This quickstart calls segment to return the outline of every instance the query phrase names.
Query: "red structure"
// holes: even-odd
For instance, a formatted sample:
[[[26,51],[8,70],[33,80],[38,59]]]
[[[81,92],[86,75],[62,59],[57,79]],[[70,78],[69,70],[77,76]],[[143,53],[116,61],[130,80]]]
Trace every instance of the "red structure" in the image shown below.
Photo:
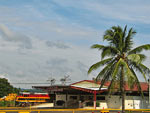
[[[28,103],[32,104],[37,103],[41,103],[48,102],[50,98],[51,97],[47,94],[49,93],[21,93],[20,95],[16,97],[16,102],[23,103]]]

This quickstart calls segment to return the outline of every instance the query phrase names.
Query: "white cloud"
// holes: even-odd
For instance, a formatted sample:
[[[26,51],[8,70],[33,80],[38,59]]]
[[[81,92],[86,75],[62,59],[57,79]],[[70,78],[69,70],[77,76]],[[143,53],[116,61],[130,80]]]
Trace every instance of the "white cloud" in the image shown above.
[[[150,2],[140,1],[135,0],[131,1],[128,0],[124,1],[112,1],[114,0],[106,1],[107,2],[103,1],[95,0],[96,1],[86,0],[86,2],[83,0],[78,1],[70,0],[54,0],[54,2],[55,2],[63,7],[67,9],[72,8],[83,10],[90,13],[84,13],[84,17],[86,15],[88,17],[87,15],[91,15],[90,16],[94,15],[98,17],[100,17],[118,20],[124,20],[128,22],[138,22],[148,24],[150,24],[150,15],[148,15],[150,11],[150,6],[149,8]]]
[[[65,23],[61,23],[61,24],[56,21],[46,21],[44,22],[34,22],[28,23],[30,22],[26,23],[27,22],[23,23],[25,24],[19,23],[16,25],[21,24],[18,26],[23,27],[31,26],[31,30],[27,32],[29,32],[32,35],[39,36],[37,37],[44,39],[49,40],[49,39],[54,41],[55,40],[68,42],[66,41],[72,41],[76,42],[78,40],[83,40],[88,41],[92,39],[97,39],[95,40],[99,39],[99,35],[103,36],[102,35],[102,31],[98,30],[96,30],[86,27],[81,26],[77,24],[70,24],[63,22]],[[38,31],[40,32],[37,32]]]
[[[49,47],[56,47],[62,49],[66,49],[71,48],[69,46],[59,41],[59,42],[46,41],[45,44]]]
[[[87,71],[90,66],[100,60],[100,55],[99,51],[94,50],[90,50],[90,46],[95,43],[99,43],[103,44],[102,39],[103,31],[101,29],[93,28],[87,25],[84,26],[83,24],[77,21],[72,21],[69,16],[65,16],[59,15],[54,9],[57,7],[54,7],[49,4],[42,6],[42,2],[39,9],[35,7],[32,4],[24,6],[14,7],[13,6],[9,7],[0,7],[0,16],[1,14],[0,23],[2,23],[0,26],[0,57],[1,55],[0,64],[0,73],[8,73],[7,78],[12,82],[45,82],[50,76],[54,76],[58,80],[65,75],[68,74],[70,75],[73,82],[79,80],[91,78],[94,76],[87,76]],[[134,5],[119,3],[108,4],[102,2],[86,0],[74,1],[68,0],[55,0],[54,2],[67,9],[74,8],[83,11],[80,15],[81,16],[79,19],[84,17],[83,22],[85,18],[90,18],[91,21],[104,21],[102,20],[96,20],[95,17],[99,17],[113,19],[117,20],[123,20],[131,22],[150,23],[150,16],[146,14],[150,12],[149,4],[138,4]],[[105,24],[110,22],[107,22],[102,24],[103,27]],[[93,75],[96,75],[97,72],[94,72]],[[43,12],[39,11],[43,8]],[[145,36],[145,40],[149,36]],[[45,8],[46,5],[49,9]],[[112,19],[112,25],[114,22]],[[140,7],[137,9],[136,7]]]
[[[31,43],[32,47],[31,49],[24,48],[20,48],[18,44],[16,43],[21,43],[26,44],[26,42],[24,38],[19,39],[14,36],[18,36],[18,34],[11,31],[7,29],[6,30],[2,29],[1,29],[5,34],[6,35],[1,35],[0,42],[0,57],[1,55],[0,64],[0,73],[8,73],[7,78],[13,83],[17,82],[21,83],[26,82],[46,82],[46,81],[51,75],[51,74],[55,76],[58,82],[60,78],[67,74],[71,75],[72,82],[74,82],[78,80],[87,79],[88,79],[87,72],[88,67],[92,64],[92,63],[96,58],[94,52],[90,50],[91,49],[85,47],[75,46],[71,44],[66,44],[62,42],[58,42],[52,41],[50,43],[54,44],[53,47],[49,46],[49,47],[45,44],[46,40],[36,39],[38,38],[31,37],[32,39]],[[18,84],[14,86],[21,87],[29,87],[27,86],[23,86]],[[7,40],[3,37],[6,36]],[[61,49],[65,47],[67,49]],[[25,37],[27,36],[22,35]]]
[[[47,40],[43,40],[33,37],[29,37],[32,38],[31,45],[32,43],[32,47],[31,49],[21,48],[18,46],[17,42],[22,43],[25,41],[14,39],[18,41],[8,41],[4,39],[3,34],[0,39],[0,57],[1,55],[0,64],[0,73],[8,73],[7,77],[12,82],[10,83],[19,82],[46,82],[46,81],[49,77],[54,76],[57,80],[57,84],[59,81],[59,79],[65,75],[70,75],[73,82],[84,79],[90,79],[93,77],[92,75],[96,75],[98,71],[91,73],[93,74],[89,76],[87,74],[88,68],[93,64],[100,60],[99,51],[95,50],[91,50],[90,48],[82,46],[77,46],[73,45],[73,44],[54,41],[50,41],[51,46],[47,46],[47,43],[46,45]],[[27,87],[29,86],[15,85],[18,87]],[[12,37],[12,35],[7,35],[8,38]],[[15,35],[17,35],[18,36],[16,32]],[[8,34],[10,33],[5,33]]]
[[[9,30],[5,25],[1,24],[0,27],[0,33],[3,39],[9,42],[15,42],[13,43],[19,42],[19,46],[22,48],[31,49],[32,47],[31,39],[28,37],[24,35],[19,33],[15,33]]]

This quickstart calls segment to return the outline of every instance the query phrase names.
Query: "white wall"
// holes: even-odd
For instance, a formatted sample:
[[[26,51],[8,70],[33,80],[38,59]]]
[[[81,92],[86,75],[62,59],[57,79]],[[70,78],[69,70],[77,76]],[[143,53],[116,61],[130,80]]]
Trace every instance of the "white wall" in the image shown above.
[[[66,95],[56,95],[56,101],[61,100],[66,101]]]
[[[126,108],[127,109],[147,109],[148,105],[148,97],[141,98],[143,97],[139,96],[126,96],[125,104]]]
[[[148,103],[148,97],[143,98],[140,96],[126,96],[125,99],[125,109],[147,109]],[[121,109],[122,105],[122,98],[119,97],[121,96],[109,96],[111,97],[106,96],[106,100],[108,108]],[[103,108],[102,105],[101,107]]]

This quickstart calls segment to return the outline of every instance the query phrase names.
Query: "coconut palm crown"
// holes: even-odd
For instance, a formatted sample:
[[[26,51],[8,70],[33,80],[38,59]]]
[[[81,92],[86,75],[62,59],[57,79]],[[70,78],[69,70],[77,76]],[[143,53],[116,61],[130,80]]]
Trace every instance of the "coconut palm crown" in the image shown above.
[[[137,76],[137,72],[142,74],[146,82],[147,80],[147,76],[150,72],[150,69],[147,67],[142,63],[146,58],[146,56],[140,52],[144,51],[142,50],[150,50],[150,44],[141,45],[141,46],[134,48],[132,48],[134,43],[133,42],[133,38],[136,33],[136,31],[131,28],[127,31],[127,26],[123,27],[125,28],[123,29],[119,26],[114,26],[107,30],[106,30],[102,39],[108,42],[108,45],[103,45],[95,44],[90,47],[101,51],[101,61],[98,62],[94,64],[89,68],[88,73],[88,74],[97,69],[101,67],[101,71],[98,74],[96,78],[96,80],[101,80],[101,84],[100,88],[103,87],[103,86],[106,81],[110,81],[110,84],[108,88],[110,92],[111,92],[116,83],[119,87],[119,89],[122,93],[122,98],[124,98],[124,86],[125,82],[127,83],[130,88],[132,88],[135,83],[137,85],[139,90],[141,90],[141,88],[138,77]],[[124,109],[124,100],[122,100],[123,108],[121,109]]]

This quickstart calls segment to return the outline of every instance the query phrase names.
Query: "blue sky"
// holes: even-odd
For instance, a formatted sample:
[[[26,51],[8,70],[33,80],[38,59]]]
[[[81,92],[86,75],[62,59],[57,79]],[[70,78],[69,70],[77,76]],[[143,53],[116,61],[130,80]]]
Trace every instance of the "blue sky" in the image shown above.
[[[0,57],[1,55],[0,64],[0,72],[2,77],[8,78],[11,83],[20,81],[27,82],[25,81],[34,82],[45,82],[49,77],[54,76],[59,83],[59,79],[65,75],[70,75],[73,82],[83,79],[90,79],[93,77],[87,75],[87,71],[90,66],[94,63],[98,61],[100,56],[96,50],[91,50],[90,47],[93,44],[97,43],[104,44],[102,38],[104,31],[114,25],[119,25],[123,27],[127,24],[129,28],[132,27],[137,31],[137,34],[134,38],[135,46],[142,44],[146,44],[150,42],[150,14],[149,16],[150,8],[150,0],[128,0],[124,1],[120,0],[111,0],[107,1],[101,0],[0,0]],[[149,62],[145,62],[148,66],[149,66]],[[149,56],[149,52],[145,53]],[[16,86],[19,87],[26,87],[24,86]],[[97,75],[94,72],[93,75]]]

